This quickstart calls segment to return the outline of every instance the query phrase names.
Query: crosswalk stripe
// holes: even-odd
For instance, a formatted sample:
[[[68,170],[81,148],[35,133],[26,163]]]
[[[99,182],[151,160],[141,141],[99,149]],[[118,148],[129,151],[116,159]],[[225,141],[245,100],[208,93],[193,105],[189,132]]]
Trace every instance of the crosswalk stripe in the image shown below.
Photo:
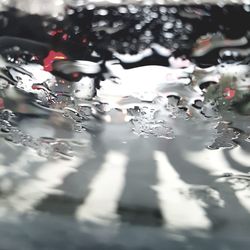
[[[239,171],[234,169],[227,161],[221,150],[213,150],[213,151],[204,149],[206,150],[204,150],[199,152],[193,153],[190,152],[186,154],[187,159],[191,162],[199,162],[203,164],[201,164],[196,165],[199,167],[205,169],[212,175],[217,175],[219,176],[225,173],[241,174],[243,173]],[[245,188],[246,189],[239,190],[235,190],[235,194],[242,206],[250,213],[250,198],[249,200],[250,193],[249,189]],[[234,155],[234,156],[240,152],[241,156],[243,153],[238,150]],[[247,159],[242,158],[241,161],[245,161]],[[237,183],[242,184],[237,181]],[[222,181],[224,181],[223,178]]]
[[[163,216],[166,222],[166,227],[171,230],[182,229],[209,229],[211,225],[210,221],[207,217],[202,203],[194,198],[189,196],[188,193],[190,185],[181,180],[178,174],[173,167],[169,161],[164,153],[160,151],[154,151],[154,157],[157,163],[157,173],[159,184],[154,188],[158,191],[158,196]],[[185,204],[185,207],[182,206]]]
[[[207,170],[211,175],[219,175],[230,172],[231,173],[242,173],[238,171],[233,169],[228,163],[223,154],[223,150],[213,150],[206,149],[196,152],[192,152],[186,151],[185,156],[186,160],[196,165],[200,168]]]
[[[248,169],[250,172],[250,160],[249,153],[245,152],[241,147],[235,147],[237,148],[233,148],[235,149],[230,151],[230,155],[233,159],[236,163],[237,162],[242,165],[246,167],[246,171]]]
[[[118,202],[120,198],[124,185],[125,181],[125,177],[126,165],[128,161],[127,156],[120,152],[116,151],[109,151],[106,156],[106,160],[93,180],[89,186],[90,192],[85,201],[76,211],[76,218],[79,220],[86,220],[98,223],[105,224],[111,222],[115,219],[117,219],[117,214],[116,214]]]
[[[19,185],[14,193],[8,197],[8,202],[12,207],[13,205],[18,212],[25,212],[33,209],[35,205],[39,203],[43,199],[51,192],[55,192],[56,187],[62,183],[64,178],[72,172],[76,171],[76,168],[80,165],[81,160],[75,157],[68,161],[60,160],[46,162],[35,172],[35,176],[31,176]]]

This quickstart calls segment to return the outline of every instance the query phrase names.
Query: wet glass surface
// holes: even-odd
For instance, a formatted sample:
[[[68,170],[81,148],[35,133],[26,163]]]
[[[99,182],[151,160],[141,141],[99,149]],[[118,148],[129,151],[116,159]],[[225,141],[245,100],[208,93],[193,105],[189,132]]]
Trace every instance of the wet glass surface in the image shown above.
[[[53,16],[32,14],[5,6],[0,13],[0,183],[0,246],[4,249],[45,249],[150,249],[246,249],[249,245],[250,213],[249,164],[250,140],[249,67],[250,5],[189,5],[185,6],[145,5],[128,5],[105,6],[89,4],[78,6],[68,3],[63,6],[64,13]]]

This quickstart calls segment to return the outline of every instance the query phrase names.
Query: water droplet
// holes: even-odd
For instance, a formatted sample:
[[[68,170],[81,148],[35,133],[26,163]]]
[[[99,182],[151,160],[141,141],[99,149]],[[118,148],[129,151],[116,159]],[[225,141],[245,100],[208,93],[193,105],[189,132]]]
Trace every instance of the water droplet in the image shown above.
[[[96,11],[97,14],[101,16],[105,16],[108,15],[108,10],[106,9],[100,9]]]
[[[173,28],[174,26],[174,24],[170,22],[168,22],[163,25],[163,30],[168,30]]]
[[[172,39],[174,36],[174,34],[169,32],[166,32],[163,34],[165,38],[170,39]]]

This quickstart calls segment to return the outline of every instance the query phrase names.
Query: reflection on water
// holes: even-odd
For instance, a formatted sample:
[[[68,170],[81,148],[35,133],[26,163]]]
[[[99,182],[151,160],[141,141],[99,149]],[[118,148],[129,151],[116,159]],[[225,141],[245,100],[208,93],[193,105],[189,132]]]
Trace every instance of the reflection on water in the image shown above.
[[[250,225],[249,153],[250,149],[249,90],[249,6],[171,6],[127,5],[103,8],[89,5],[78,7],[68,4],[65,8],[65,15],[54,17],[32,15],[13,9],[6,9],[0,13],[0,122],[1,136],[0,195],[1,243],[4,249],[81,249],[85,247],[92,249],[161,249],[167,247],[175,249],[211,249],[230,249],[247,244]],[[242,20],[242,27],[236,26],[232,21],[236,16]]]

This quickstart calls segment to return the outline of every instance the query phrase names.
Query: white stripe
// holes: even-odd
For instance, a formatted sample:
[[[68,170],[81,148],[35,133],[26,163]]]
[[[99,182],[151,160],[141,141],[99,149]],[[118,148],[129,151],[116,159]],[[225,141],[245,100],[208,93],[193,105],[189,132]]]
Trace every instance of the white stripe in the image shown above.
[[[30,148],[26,148],[16,160],[14,163],[12,163],[10,167],[7,167],[11,170],[10,171],[14,173],[28,175],[28,172],[29,168],[34,167],[32,168],[36,167],[34,165],[38,162],[46,162],[46,158],[39,156],[34,149]]]
[[[213,150],[206,149],[196,152],[186,152],[183,157],[188,161],[192,163],[196,166],[203,169],[207,170],[211,175],[221,175],[225,173],[232,173],[239,174],[240,172],[231,168],[224,155],[222,150]]]
[[[194,152],[190,152],[186,153],[186,159],[190,162],[194,163],[198,167],[205,169],[212,175],[221,175],[224,173],[242,174],[242,172],[235,170],[230,166],[225,157],[222,150],[203,150],[203,151],[192,153]],[[239,190],[235,191],[235,193],[239,201],[244,208],[250,212],[250,190],[247,188],[243,190]],[[238,161],[242,163],[247,163],[247,158],[249,158],[250,159],[241,149],[237,148],[234,149],[230,151],[230,153],[236,161]],[[223,182],[227,180],[226,178],[221,178],[223,179],[218,179],[218,182],[221,181]],[[236,185],[237,187],[237,182],[240,186],[241,184],[239,180],[235,180]],[[236,150],[234,153],[232,152]]]
[[[67,160],[58,160],[50,162],[44,163],[44,165],[40,166],[39,170],[36,174],[36,176],[30,176],[30,178],[24,182],[22,182],[16,189],[15,193],[9,197],[7,200],[10,206],[14,207],[14,209],[20,212],[24,212],[30,210],[50,193],[55,192],[55,188],[62,183],[64,178],[69,174],[76,171],[76,168],[81,164],[81,160],[75,157],[70,160],[66,161]]]
[[[99,172],[96,176],[91,183],[89,187],[91,191],[89,195],[86,199],[84,203],[80,206],[76,212],[76,218],[79,220],[86,220],[102,224],[108,224],[114,221],[114,219],[117,219],[117,214],[116,214],[118,202],[120,198],[124,186],[125,180],[125,176],[126,166],[128,159],[125,155],[120,152],[116,151],[111,151],[106,155],[106,159]]]
[[[239,164],[243,165],[247,168],[250,168],[250,157],[249,153],[248,153],[244,151],[243,151],[241,147],[237,147],[232,150],[230,150],[230,155],[234,161],[238,162]]]
[[[178,174],[172,166],[167,157],[163,152],[159,151],[155,151],[154,155],[157,165],[157,174],[159,182],[160,183],[156,186],[156,190],[158,193],[159,200],[162,213],[166,221],[166,227],[173,230],[182,229],[210,229],[211,223],[207,217],[203,205],[200,201],[189,195],[189,191],[190,185],[181,180]]]
[[[47,160],[35,154],[33,149],[27,148],[21,154],[15,161],[8,166],[4,165],[0,165],[0,176],[2,179],[0,183],[0,189],[6,194],[8,194],[12,189],[15,181],[17,178],[20,182],[20,179],[29,176],[29,170],[32,166],[32,168],[36,168],[36,164],[39,162],[43,162]]]

